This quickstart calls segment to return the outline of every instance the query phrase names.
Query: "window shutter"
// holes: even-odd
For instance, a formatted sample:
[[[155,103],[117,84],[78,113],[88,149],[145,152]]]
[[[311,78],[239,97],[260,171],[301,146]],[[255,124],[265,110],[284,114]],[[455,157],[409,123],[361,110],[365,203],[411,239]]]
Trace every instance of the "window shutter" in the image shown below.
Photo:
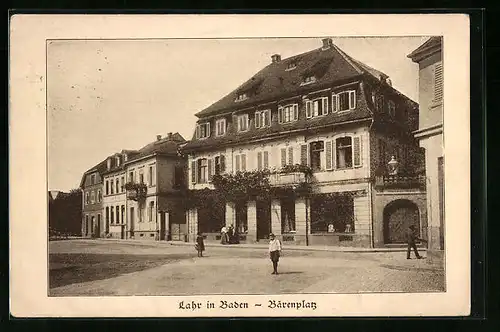
[[[286,165],[286,148],[282,148],[281,151],[281,165],[282,167]]]
[[[326,164],[326,168],[327,170],[331,170],[332,168],[332,143],[331,141],[327,141],[325,144],[325,148]]]
[[[293,107],[294,117],[294,121],[298,120],[298,104],[294,104]]]
[[[281,123],[283,122],[283,116],[282,118],[283,113],[283,109],[282,107],[278,107],[278,122]]]
[[[442,99],[443,93],[443,72],[442,65],[443,64],[439,63],[435,65],[434,72],[434,101],[439,101]]]
[[[224,172],[225,170],[225,155],[220,155],[220,172]]]
[[[332,94],[332,113],[333,113],[337,112],[338,106],[338,95],[334,94]]]
[[[200,138],[200,125],[196,125],[196,128],[195,135],[197,139]]]
[[[257,166],[258,170],[261,170],[262,168],[262,152],[258,152],[257,155]]]
[[[311,118],[312,116],[312,105],[311,101],[307,100],[309,101],[306,101],[306,118]]]
[[[240,171],[240,155],[236,155],[235,158],[235,168],[236,172]]]
[[[196,183],[196,161],[192,161],[191,164],[191,181],[192,183]]]
[[[268,151],[264,151],[264,168],[268,169],[267,168],[269,167],[268,156]]]
[[[270,126],[271,118],[270,120],[271,115],[271,111],[269,110],[268,110],[264,112],[265,116],[265,121],[264,125],[266,126]]]
[[[362,150],[361,141],[361,137],[359,136],[357,136],[353,138],[353,162],[354,166],[361,166],[362,162],[362,153],[361,155]]]
[[[323,115],[325,115],[329,113],[328,106],[328,97],[325,97],[321,100],[323,100]]]
[[[208,182],[211,182],[213,173],[212,172],[212,167],[213,161],[212,163],[212,158],[209,158],[208,161]]]
[[[351,109],[355,109],[356,107],[356,102],[355,91],[349,91],[349,108]]]
[[[332,153],[332,159],[331,157],[332,165],[332,169],[335,169],[336,167],[336,147],[335,140],[333,140],[331,141]]]
[[[258,112],[255,112],[255,128],[260,128],[260,114],[262,113]]]
[[[247,155],[243,154],[241,156],[241,169],[242,171],[246,171],[246,156]]]
[[[294,164],[293,151],[293,147],[289,147],[288,150],[288,162],[291,166],[292,165]]]
[[[302,165],[306,165],[308,164],[307,159],[307,144],[303,144],[302,146],[301,144],[301,163]]]

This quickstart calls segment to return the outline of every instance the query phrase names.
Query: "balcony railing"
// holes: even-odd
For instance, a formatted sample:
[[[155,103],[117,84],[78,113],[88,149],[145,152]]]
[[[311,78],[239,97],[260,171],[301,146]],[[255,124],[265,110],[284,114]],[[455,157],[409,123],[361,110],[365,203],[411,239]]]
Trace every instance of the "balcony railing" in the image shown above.
[[[269,182],[271,186],[293,185],[297,185],[299,184],[308,182],[308,177],[305,173],[301,172],[292,172],[290,173],[276,173],[270,174],[269,178]]]
[[[423,175],[408,176],[398,175],[387,175],[385,176],[377,176],[375,180],[375,187],[381,189],[425,189],[426,185],[426,177]]]

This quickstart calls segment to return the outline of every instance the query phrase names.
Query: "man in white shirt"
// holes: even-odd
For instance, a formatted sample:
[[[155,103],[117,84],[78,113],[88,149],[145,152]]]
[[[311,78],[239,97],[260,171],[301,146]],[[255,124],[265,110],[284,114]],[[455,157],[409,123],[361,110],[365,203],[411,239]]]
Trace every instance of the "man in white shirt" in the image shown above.
[[[279,258],[281,253],[282,248],[280,240],[276,239],[273,233],[272,232],[269,236],[270,240],[269,245],[269,250],[270,258],[273,264],[273,273],[271,274],[278,274],[277,270]]]

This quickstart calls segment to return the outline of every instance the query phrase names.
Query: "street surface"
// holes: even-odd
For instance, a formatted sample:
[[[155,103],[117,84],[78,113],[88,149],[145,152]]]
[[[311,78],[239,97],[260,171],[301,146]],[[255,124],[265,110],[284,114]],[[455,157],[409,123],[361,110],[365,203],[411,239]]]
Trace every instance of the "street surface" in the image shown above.
[[[174,245],[166,243],[122,242],[102,240],[73,240],[53,241],[49,242],[49,296],[170,295],[249,294],[322,293],[393,292],[439,292],[445,290],[444,269],[438,264],[430,264],[424,260],[407,259],[405,252],[343,252],[292,250],[284,250],[279,266],[279,275],[271,275],[272,266],[265,248],[207,247],[204,257],[198,258],[194,246]]]

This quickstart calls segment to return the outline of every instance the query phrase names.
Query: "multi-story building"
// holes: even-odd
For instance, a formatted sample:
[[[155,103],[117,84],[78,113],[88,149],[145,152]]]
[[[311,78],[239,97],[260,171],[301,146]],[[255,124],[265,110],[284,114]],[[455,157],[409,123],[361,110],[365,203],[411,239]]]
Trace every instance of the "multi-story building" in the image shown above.
[[[158,135],[156,141],[150,143],[138,150],[124,150],[107,158],[103,175],[103,197],[102,210],[105,220],[102,237],[163,240],[172,239],[185,239],[185,219],[179,193],[184,187],[185,175],[185,162],[178,149],[185,141],[182,135],[169,133],[165,139]]]
[[[106,161],[106,169],[103,173],[104,180],[103,185],[104,196],[103,199],[103,214],[105,222],[102,237],[110,237],[123,239],[126,237],[127,211],[126,207],[127,203],[126,191],[125,187],[126,181],[126,163],[129,159],[138,154],[138,151],[124,150],[120,152],[108,157]]]
[[[128,238],[144,238],[159,240],[184,240],[186,233],[186,222],[183,210],[180,192],[185,186],[185,159],[180,152],[180,145],[185,143],[185,139],[178,133],[168,133],[167,137],[163,138],[158,134],[157,140],[143,147],[131,158],[125,162],[127,184],[125,183],[128,214],[126,233]]]
[[[427,195],[428,225],[429,255],[436,254],[441,256],[444,249],[444,153],[443,126],[443,75],[442,52],[442,37],[432,37],[407,56],[419,66],[419,128],[415,132],[415,137],[419,140],[420,146],[425,149],[425,162],[427,182]]]
[[[318,49],[284,59],[277,54],[272,56],[271,63],[229,94],[197,114],[198,119],[193,137],[182,149],[188,156],[189,190],[215,189],[212,180],[215,174],[246,174],[265,169],[269,170],[269,182],[273,188],[298,188],[307,183],[311,192],[306,195],[284,194],[245,200],[228,199],[222,204],[207,204],[191,208],[186,214],[191,241],[199,230],[210,239],[216,240],[223,225],[234,225],[241,241],[251,242],[266,239],[271,231],[287,243],[305,244],[350,245],[372,247],[404,241],[404,232],[408,224],[415,223],[422,230],[426,225],[425,193],[414,176],[420,152],[412,133],[418,126],[417,104],[393,88],[387,75],[352,58],[326,38]],[[388,168],[398,165],[388,175]]]
[[[100,237],[101,232],[104,231],[102,219],[103,178],[103,173],[106,168],[106,161],[103,161],[86,171],[83,175],[79,186],[82,192],[82,226],[81,233],[83,237]]]

